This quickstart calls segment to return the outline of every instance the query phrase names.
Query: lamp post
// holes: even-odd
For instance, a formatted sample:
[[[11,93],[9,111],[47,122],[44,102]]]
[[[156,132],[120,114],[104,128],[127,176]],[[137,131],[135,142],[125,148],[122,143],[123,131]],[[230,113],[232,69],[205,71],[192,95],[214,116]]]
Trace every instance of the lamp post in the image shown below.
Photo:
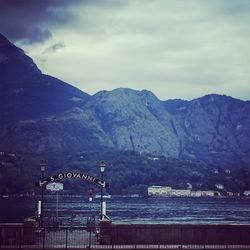
[[[101,186],[101,205],[100,220],[104,219],[103,218],[103,186]],[[105,165],[104,161],[102,161],[99,166],[101,174],[101,180],[103,180],[103,175],[105,170],[106,164]]]
[[[88,192],[89,203],[90,205],[90,215],[92,211],[92,204],[93,198],[92,197],[93,193],[93,189],[92,188],[88,189],[87,193]]]
[[[41,226],[43,229],[43,215],[44,199],[44,187],[45,186],[41,185]],[[46,169],[47,164],[46,164],[45,160],[42,160],[40,163],[41,178],[41,182],[44,178],[44,173]]]

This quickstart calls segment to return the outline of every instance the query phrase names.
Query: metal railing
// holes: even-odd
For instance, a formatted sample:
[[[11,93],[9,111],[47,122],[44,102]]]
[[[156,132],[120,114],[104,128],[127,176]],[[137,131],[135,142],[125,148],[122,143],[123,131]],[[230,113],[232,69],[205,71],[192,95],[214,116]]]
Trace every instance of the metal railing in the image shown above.
[[[60,249],[75,248],[91,248],[92,245],[99,245],[99,228],[86,226],[87,227],[47,227],[41,228],[27,227],[5,226],[0,228],[0,249],[5,249],[9,248],[14,249],[39,249],[56,248]]]
[[[241,227],[235,226],[210,226],[208,227],[196,225],[195,226],[189,225],[166,225],[162,226],[156,225],[111,225],[75,227],[47,227],[43,228],[14,226],[0,226],[0,249],[250,249],[250,226]]]
[[[67,227],[78,227],[79,225],[83,226],[88,224],[90,221],[95,225],[99,220],[99,214],[97,217],[96,213],[83,212],[71,211],[62,211],[61,210],[59,218],[54,212],[47,212],[47,210],[45,214],[44,212],[43,223],[45,227],[56,227],[60,226]],[[36,219],[39,220],[39,218]]]

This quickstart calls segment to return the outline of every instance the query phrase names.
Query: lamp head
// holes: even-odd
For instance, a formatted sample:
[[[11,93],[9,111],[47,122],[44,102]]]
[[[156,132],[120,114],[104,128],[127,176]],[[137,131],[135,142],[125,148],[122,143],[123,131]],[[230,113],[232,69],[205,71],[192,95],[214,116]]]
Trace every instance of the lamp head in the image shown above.
[[[102,174],[105,170],[106,164],[105,165],[104,161],[102,161],[99,166],[100,167],[100,171]]]
[[[42,172],[46,172],[45,171],[47,165],[45,161],[46,160],[42,160],[40,163],[40,168]]]

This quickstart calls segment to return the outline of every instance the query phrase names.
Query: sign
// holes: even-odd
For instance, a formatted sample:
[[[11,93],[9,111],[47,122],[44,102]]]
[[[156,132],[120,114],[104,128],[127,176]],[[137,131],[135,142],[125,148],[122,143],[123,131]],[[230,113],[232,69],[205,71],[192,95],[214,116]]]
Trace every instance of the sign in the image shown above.
[[[89,181],[94,183],[102,187],[107,188],[109,187],[109,183],[105,182],[105,181],[90,175],[82,173],[76,172],[67,172],[63,173],[60,173],[56,175],[51,176],[40,181],[35,184],[40,187],[46,185],[49,183],[64,179],[68,179],[75,178]]]
[[[46,185],[46,189],[52,191],[59,191],[63,190],[63,184],[61,183],[51,182],[53,183],[49,183]]]
[[[38,200],[37,210],[38,214],[38,217],[41,217],[41,200]]]

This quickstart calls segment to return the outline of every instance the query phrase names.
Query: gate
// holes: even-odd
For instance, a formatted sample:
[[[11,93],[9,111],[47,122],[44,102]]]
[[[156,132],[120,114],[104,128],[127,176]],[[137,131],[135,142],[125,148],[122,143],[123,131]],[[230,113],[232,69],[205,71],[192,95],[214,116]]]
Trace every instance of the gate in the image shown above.
[[[95,227],[97,222],[98,222],[98,215],[95,213],[84,212],[70,211],[64,211],[59,213],[59,216],[54,213],[55,212],[45,212],[44,215],[44,226],[47,227],[87,227],[92,226],[90,227]]]

